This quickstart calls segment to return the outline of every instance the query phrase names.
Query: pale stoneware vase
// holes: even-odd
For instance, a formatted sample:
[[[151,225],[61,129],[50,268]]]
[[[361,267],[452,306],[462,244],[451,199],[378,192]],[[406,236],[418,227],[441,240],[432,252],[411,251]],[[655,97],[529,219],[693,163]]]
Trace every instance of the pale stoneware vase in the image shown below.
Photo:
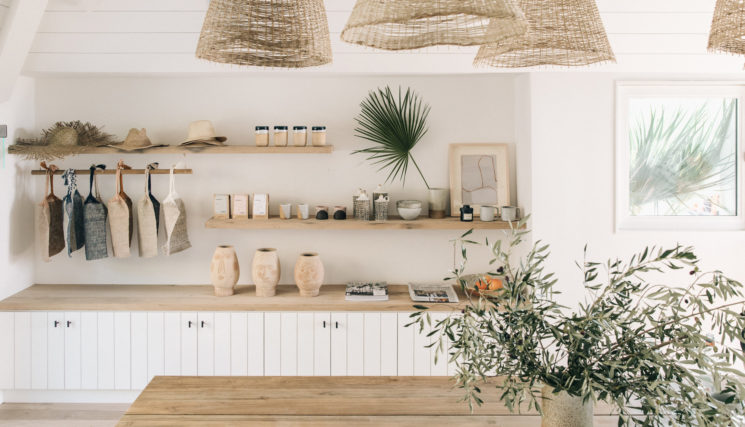
[[[215,296],[230,296],[234,294],[234,288],[238,281],[240,274],[239,264],[237,256],[233,246],[224,245],[217,247],[214,253],[210,267],[211,281],[214,287],[214,292]]]
[[[581,397],[570,396],[569,394],[563,391],[557,394],[553,394],[553,388],[549,386],[544,386],[542,390],[542,409],[543,413],[541,427],[593,427],[593,422],[594,410],[592,401],[584,403]]]
[[[449,189],[441,188],[432,188],[428,190],[428,205],[429,217],[439,219],[447,217],[447,209],[449,205]]]
[[[256,288],[256,295],[260,297],[270,297],[276,294],[277,285],[280,279],[280,262],[275,248],[260,248],[255,253],[252,264],[252,278]]]
[[[313,297],[317,296],[323,283],[325,271],[319,255],[316,253],[302,253],[299,257],[296,263],[294,273],[295,282],[299,290],[301,296],[308,297]]]

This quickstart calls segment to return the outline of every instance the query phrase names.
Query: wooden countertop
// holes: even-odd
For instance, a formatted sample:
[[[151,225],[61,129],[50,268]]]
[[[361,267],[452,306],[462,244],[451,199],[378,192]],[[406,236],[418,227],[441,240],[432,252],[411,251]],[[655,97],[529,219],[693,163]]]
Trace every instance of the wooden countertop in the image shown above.
[[[382,302],[345,302],[345,285],[323,285],[319,296],[310,298],[300,297],[295,285],[279,285],[276,296],[263,298],[255,296],[254,286],[238,286],[235,295],[228,297],[215,297],[211,286],[166,285],[34,285],[0,302],[0,311],[55,311],[59,310],[80,311],[353,311],[397,311],[402,312],[415,311],[406,285],[389,285],[389,300]],[[458,291],[460,303],[452,304],[425,304],[433,311],[446,312],[463,309],[467,299]]]

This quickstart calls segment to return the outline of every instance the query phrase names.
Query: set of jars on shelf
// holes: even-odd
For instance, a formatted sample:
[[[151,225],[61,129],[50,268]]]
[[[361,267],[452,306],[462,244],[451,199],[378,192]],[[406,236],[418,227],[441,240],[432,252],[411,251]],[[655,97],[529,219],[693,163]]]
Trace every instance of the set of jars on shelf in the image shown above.
[[[298,147],[303,147],[308,145],[308,131],[307,126],[292,126],[291,137],[288,126],[273,126],[272,141],[274,146],[281,147],[288,146],[291,140],[292,145]],[[255,126],[255,145],[261,147],[267,147],[270,143],[270,126]],[[311,144],[314,146],[322,146],[326,145],[326,126],[311,126]]]

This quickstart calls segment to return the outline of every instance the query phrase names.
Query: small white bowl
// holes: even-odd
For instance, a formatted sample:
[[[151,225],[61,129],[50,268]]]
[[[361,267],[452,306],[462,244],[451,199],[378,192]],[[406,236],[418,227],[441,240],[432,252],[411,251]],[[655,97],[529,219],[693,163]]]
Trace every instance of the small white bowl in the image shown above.
[[[397,202],[397,211],[400,217],[405,220],[413,220],[417,219],[420,215],[422,209],[421,202],[412,200],[402,200]]]

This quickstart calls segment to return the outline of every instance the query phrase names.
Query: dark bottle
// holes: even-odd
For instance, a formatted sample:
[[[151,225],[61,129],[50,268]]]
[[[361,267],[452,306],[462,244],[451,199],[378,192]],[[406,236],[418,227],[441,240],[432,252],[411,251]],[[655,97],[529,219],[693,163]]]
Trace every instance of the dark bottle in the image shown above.
[[[464,222],[472,222],[474,217],[473,212],[473,208],[468,205],[465,205],[460,208],[460,220]]]

